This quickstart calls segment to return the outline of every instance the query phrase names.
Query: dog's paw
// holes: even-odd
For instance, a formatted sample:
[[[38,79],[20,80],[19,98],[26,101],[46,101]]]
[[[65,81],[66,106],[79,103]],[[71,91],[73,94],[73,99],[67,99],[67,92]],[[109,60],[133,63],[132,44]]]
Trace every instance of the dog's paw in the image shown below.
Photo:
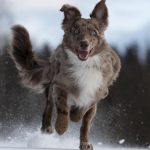
[[[51,134],[55,131],[54,130],[53,128],[49,126],[50,127],[43,128],[42,126],[41,131],[42,133]]]
[[[58,134],[61,135],[68,129],[69,120],[69,116],[68,115],[60,114],[62,113],[58,114],[55,125],[55,129]]]
[[[92,144],[86,143],[88,142],[84,142],[80,144],[80,150],[93,150],[93,148]]]

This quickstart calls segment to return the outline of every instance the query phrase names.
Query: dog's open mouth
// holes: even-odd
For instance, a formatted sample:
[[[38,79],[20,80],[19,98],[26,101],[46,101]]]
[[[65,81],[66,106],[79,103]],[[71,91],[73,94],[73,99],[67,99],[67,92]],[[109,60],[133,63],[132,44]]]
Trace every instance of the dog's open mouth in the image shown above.
[[[87,60],[89,56],[89,52],[86,50],[76,50],[78,58],[83,61]]]

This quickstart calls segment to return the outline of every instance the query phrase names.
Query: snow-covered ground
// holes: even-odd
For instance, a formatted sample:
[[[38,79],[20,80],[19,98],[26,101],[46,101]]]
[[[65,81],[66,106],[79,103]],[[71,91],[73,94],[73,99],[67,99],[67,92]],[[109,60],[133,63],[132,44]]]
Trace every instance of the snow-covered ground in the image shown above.
[[[38,128],[36,132],[34,129],[34,131],[29,128],[26,128],[22,126],[21,128],[17,128],[11,135],[6,138],[5,136],[5,140],[1,135],[0,140],[0,150],[31,150],[36,149],[40,150],[44,149],[55,150],[62,150],[60,149],[67,150],[74,150],[78,149],[79,145],[79,139],[78,139],[72,135],[70,136],[59,136],[56,134],[55,133],[51,135],[41,134],[40,130]],[[104,146],[101,142],[97,143],[94,144],[94,150],[138,150],[138,148],[123,148],[121,145],[125,142],[124,138],[117,142],[120,143],[120,148],[115,148],[111,146]],[[143,150],[145,149],[141,149],[139,150]]]
[[[68,137],[64,138],[65,137],[59,138],[55,133],[51,135],[43,134],[41,134],[40,130],[37,129],[37,131],[32,131],[31,129],[23,127],[24,128],[18,128],[7,137],[6,136],[4,140],[2,136],[0,138],[0,147],[20,147],[37,148],[68,148],[66,149],[72,148],[70,149],[74,148],[74,149],[78,147],[78,143],[79,144],[77,139]]]
[[[0,147],[0,150],[78,150],[76,149],[63,149],[59,148],[55,149],[45,148],[47,149],[43,148],[12,148],[14,147],[6,148],[2,147],[1,149]],[[113,148],[107,147],[109,148],[103,147],[101,148],[96,149],[99,150],[147,150],[145,149],[131,148]]]

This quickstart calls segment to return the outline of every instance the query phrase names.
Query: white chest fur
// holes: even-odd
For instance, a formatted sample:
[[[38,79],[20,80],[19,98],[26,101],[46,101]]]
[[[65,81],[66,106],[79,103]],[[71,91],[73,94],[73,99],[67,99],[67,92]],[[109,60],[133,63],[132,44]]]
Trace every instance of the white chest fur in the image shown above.
[[[80,107],[87,107],[92,104],[95,100],[95,95],[97,90],[101,87],[102,83],[102,75],[100,69],[100,56],[97,55],[89,58],[88,59],[87,61],[80,61],[75,54],[68,50],[67,52],[71,62],[73,65],[71,69],[70,70],[71,73],[72,71],[72,75],[75,80],[75,82],[79,88],[80,92],[79,96],[77,97],[76,97],[73,95],[69,94],[68,97],[68,104],[71,105],[75,104],[76,105]]]

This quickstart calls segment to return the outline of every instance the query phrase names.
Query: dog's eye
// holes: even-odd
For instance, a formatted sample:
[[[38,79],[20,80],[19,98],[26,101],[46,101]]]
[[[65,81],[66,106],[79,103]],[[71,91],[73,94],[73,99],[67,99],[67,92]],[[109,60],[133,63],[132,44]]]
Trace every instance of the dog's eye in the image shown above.
[[[91,34],[94,36],[97,36],[97,32],[94,30],[92,32],[91,30]]]

